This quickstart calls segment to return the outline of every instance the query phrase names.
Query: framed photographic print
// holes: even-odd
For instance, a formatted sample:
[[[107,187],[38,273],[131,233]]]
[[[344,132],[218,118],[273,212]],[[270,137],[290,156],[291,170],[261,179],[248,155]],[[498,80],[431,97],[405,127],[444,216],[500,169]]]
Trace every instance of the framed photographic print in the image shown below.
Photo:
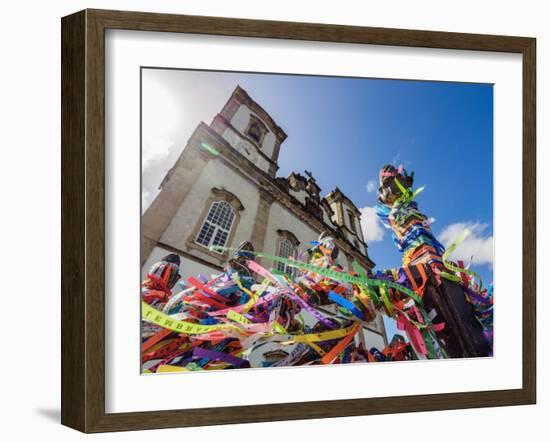
[[[535,39],[529,38],[95,10],[84,10],[62,20],[62,423],[85,432],[96,432],[529,404],[536,401],[535,288],[536,241],[535,74]]]

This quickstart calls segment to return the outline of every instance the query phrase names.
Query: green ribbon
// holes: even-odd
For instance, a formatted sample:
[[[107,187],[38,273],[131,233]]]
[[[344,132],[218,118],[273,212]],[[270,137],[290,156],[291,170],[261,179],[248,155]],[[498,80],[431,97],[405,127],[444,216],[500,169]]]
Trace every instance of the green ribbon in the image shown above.
[[[321,267],[315,266],[311,264],[289,259],[257,252],[246,251],[247,254],[252,254],[258,257],[267,259],[285,264],[289,266],[315,273],[340,282],[345,282],[358,285],[363,285],[371,288],[374,287],[391,287],[412,298],[417,304],[422,305],[422,298],[418,296],[415,292],[401,285],[391,281],[371,279],[365,276],[354,276],[341,272]],[[229,251],[235,251],[239,249],[216,246],[210,246],[211,250],[220,252]]]
[[[453,253],[460,243],[462,243],[471,233],[470,229],[465,229],[457,239],[447,248],[442,257],[442,260],[446,268],[458,273],[465,273],[470,275],[475,278],[479,281],[479,289],[480,293],[482,289],[482,280],[480,276],[475,272],[471,270],[467,269],[461,268],[449,261],[449,256]],[[456,281],[457,282],[461,280],[455,275],[451,275],[446,272],[442,272],[441,275],[447,279]]]
[[[394,216],[394,218],[398,216],[404,207],[406,205],[412,201],[415,197],[425,189],[425,186],[419,187],[416,191],[412,192],[408,189],[403,186],[397,178],[395,178],[395,182],[402,194],[393,204],[392,208],[396,208],[398,205],[402,205]]]

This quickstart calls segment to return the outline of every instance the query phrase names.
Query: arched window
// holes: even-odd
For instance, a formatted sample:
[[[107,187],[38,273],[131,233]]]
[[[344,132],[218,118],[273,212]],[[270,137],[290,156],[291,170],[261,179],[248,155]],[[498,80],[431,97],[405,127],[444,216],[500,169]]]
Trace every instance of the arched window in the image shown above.
[[[285,230],[277,229],[278,239],[276,247],[277,255],[284,258],[295,258],[297,255],[298,247],[300,242],[292,232]],[[287,265],[283,263],[276,263],[276,270],[288,274],[292,279],[296,274],[296,270],[294,267]]]
[[[261,141],[263,132],[261,126],[257,123],[252,123],[248,131],[248,135],[259,144]]]
[[[285,258],[295,257],[296,252],[296,248],[293,243],[289,240],[284,238],[279,240],[279,245],[278,256]],[[295,268],[287,265],[283,263],[278,262],[276,267],[278,271],[288,274],[290,277],[294,277],[295,273]]]
[[[265,136],[268,131],[264,123],[260,119],[255,116],[251,114],[249,122],[244,134],[250,137],[248,138],[259,147],[261,147]]]
[[[222,247],[226,245],[233,222],[235,217],[235,213],[232,206],[227,201],[214,201],[211,206],[207,216],[197,236],[196,241],[199,244],[208,247],[213,245]]]

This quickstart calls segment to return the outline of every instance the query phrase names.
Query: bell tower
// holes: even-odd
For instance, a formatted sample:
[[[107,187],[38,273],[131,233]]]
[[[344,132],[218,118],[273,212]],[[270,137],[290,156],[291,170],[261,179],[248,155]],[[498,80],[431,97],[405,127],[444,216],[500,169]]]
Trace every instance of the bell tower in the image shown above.
[[[279,127],[268,113],[257,103],[251,98],[245,90],[238,85],[221,111],[214,118],[210,126],[217,133],[232,147],[258,168],[274,177],[279,167],[278,162],[280,147],[288,135]]]
[[[344,232],[347,239],[356,247],[361,249],[361,245],[364,245],[364,239],[361,227],[361,213],[352,201],[337,187],[328,194],[325,198],[329,204],[334,214],[333,222]]]

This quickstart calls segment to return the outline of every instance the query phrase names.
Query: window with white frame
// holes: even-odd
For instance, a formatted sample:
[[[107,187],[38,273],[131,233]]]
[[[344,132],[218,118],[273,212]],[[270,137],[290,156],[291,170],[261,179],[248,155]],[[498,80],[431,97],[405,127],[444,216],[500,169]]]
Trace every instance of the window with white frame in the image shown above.
[[[232,206],[227,201],[215,201],[212,205],[196,239],[197,243],[206,247],[212,246],[225,246],[228,240],[231,228],[235,217],[235,213]]]
[[[296,249],[294,245],[290,240],[286,239],[280,239],[279,244],[278,256],[285,258],[295,257]],[[276,267],[278,271],[285,273],[291,277],[294,277],[295,273],[295,268],[280,262],[278,262]]]

